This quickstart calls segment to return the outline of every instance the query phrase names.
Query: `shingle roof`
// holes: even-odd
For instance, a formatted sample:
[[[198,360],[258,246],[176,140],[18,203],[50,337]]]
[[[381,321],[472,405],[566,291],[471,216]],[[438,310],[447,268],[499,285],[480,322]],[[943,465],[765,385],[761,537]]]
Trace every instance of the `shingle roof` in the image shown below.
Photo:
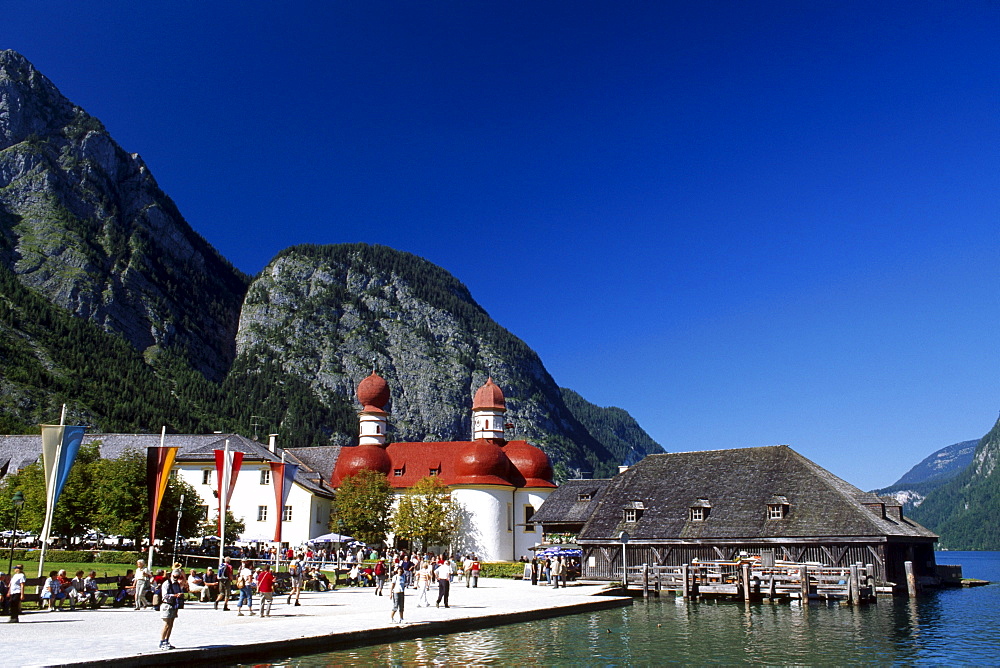
[[[244,452],[244,459],[267,462],[281,462],[280,453],[273,453],[264,445],[238,434],[166,434],[163,444],[168,447],[178,446],[177,462],[197,462],[214,463],[214,449],[222,449],[228,439],[231,451]],[[0,438],[0,479],[7,473],[12,473],[38,461],[41,455],[41,435],[6,435]],[[94,433],[84,435],[83,444],[99,442],[101,457],[105,459],[115,459],[128,450],[144,451],[147,447],[159,447],[161,440],[160,434],[110,434]],[[316,494],[325,497],[332,497],[332,491],[323,484],[324,478],[317,478],[309,475],[309,471],[300,469],[295,482]]]
[[[611,479],[592,479],[578,480],[574,479],[566,481],[550,494],[532,517],[532,522],[548,524],[580,524],[586,521],[597,506]],[[590,495],[590,501],[579,501],[580,495]]]
[[[626,528],[633,540],[763,538],[845,536],[888,536],[936,538],[932,532],[909,520],[900,521],[881,517],[865,506],[871,496],[822,468],[785,445],[753,448],[649,455],[637,464],[611,479],[590,518],[578,536],[578,540],[613,540]],[[775,496],[787,498],[788,512],[784,519],[768,519],[767,506]],[[636,522],[625,523],[623,509],[633,507],[636,500],[644,502],[645,510]],[[711,507],[704,521],[690,521],[690,509],[696,502],[699,507]],[[552,498],[561,493],[561,488],[544,504],[536,516],[543,514]]]

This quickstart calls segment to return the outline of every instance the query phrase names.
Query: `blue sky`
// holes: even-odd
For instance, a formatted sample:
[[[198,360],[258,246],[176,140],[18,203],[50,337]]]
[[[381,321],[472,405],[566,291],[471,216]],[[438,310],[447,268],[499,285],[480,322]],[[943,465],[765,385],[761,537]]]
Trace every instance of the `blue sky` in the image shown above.
[[[670,452],[785,443],[862,488],[887,485],[936,448],[985,434],[1000,411],[998,224],[1000,220],[1000,4],[993,2],[393,2],[95,3],[4,0],[0,47],[21,51],[72,100],[102,120],[124,149],[140,153],[192,226],[244,271],[255,274],[281,249],[296,243],[378,242],[425,257],[457,275],[492,316],[538,351],[555,380],[598,404],[623,406]]]

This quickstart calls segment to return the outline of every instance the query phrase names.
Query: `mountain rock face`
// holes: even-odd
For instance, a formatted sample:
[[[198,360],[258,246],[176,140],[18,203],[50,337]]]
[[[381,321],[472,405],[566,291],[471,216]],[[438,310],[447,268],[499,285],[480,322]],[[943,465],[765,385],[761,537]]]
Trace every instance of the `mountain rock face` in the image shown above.
[[[70,102],[20,54],[0,51],[0,360],[0,430],[27,430],[40,421],[55,420],[60,403],[67,403],[71,419],[105,431],[213,430],[278,432],[286,445],[354,444],[357,436],[355,385],[375,368],[392,388],[390,439],[397,440],[468,440],[471,436],[471,401],[474,391],[491,375],[506,393],[511,437],[530,438],[552,457],[559,477],[612,474],[622,459],[658,447],[634,422],[620,430],[628,414],[592,421],[603,412],[574,394],[570,402],[593,427],[593,433],[570,407],[535,352],[493,321],[461,283],[441,268],[412,255],[375,245],[302,246],[284,250],[252,281],[236,269],[189,226],[138,155],[125,152],[98,121]]]
[[[567,406],[588,431],[608,447],[618,464],[631,466],[650,454],[664,453],[664,448],[650,437],[626,410],[616,407],[600,407],[588,401],[571,389],[561,388],[562,396]]]
[[[299,246],[282,251],[250,285],[236,338],[238,365],[248,368],[271,363],[307,382],[321,401],[331,404],[353,395],[359,380],[375,370],[388,381],[392,393],[389,436],[394,441],[465,440],[471,438],[471,398],[489,376],[505,391],[512,438],[526,438],[542,446],[566,474],[609,474],[620,460],[605,443],[594,437],[567,406],[561,392],[535,353],[523,342],[495,323],[453,276],[421,258],[384,247],[354,244],[331,246]],[[354,442],[353,432],[333,436],[344,445]]]
[[[22,56],[12,51],[1,51],[0,62],[0,263],[12,270],[23,284],[42,293],[52,302],[123,336],[138,350],[153,353],[163,349],[179,349],[195,368],[214,380],[222,380],[234,355],[234,337],[247,280],[186,223],[171,200],[160,190],[140,156],[126,152],[112,140],[100,122],[69,101]]]
[[[969,465],[938,488],[928,493],[925,500],[913,511],[912,518],[940,534],[940,547],[948,549],[981,550],[1000,550],[1000,461],[1000,419],[992,430],[979,441]]]
[[[878,495],[893,495],[904,507],[904,514],[921,504],[928,494],[960,474],[971,462],[980,440],[971,440],[947,446],[930,455],[912,468],[892,485],[875,491]]]

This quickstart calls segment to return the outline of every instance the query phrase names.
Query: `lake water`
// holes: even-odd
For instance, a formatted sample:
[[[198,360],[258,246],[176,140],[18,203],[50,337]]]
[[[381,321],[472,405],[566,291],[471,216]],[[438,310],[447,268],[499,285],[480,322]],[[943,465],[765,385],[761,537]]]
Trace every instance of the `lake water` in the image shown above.
[[[673,598],[639,600],[631,607],[288,659],[278,665],[302,668],[350,665],[557,665],[596,666],[682,664],[855,665],[859,664],[902,665],[1000,665],[1000,583],[983,587],[946,589],[927,594],[916,600],[882,598],[877,605],[852,606],[688,602]],[[965,576],[1000,582],[1000,552],[938,552],[938,563],[963,565]]]

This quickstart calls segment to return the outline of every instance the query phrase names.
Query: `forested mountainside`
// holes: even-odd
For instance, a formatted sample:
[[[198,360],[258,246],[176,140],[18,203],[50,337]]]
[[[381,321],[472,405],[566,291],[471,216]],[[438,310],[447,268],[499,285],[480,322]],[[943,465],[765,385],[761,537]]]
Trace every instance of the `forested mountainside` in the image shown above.
[[[628,453],[656,451],[655,443],[639,428],[604,427],[587,402],[566,399],[534,351],[491,319],[458,280],[441,268],[408,253],[368,245],[300,246],[283,251],[255,278],[244,276],[189,226],[138,155],[125,152],[99,122],[67,99],[20,54],[0,51],[0,354],[0,432],[32,432],[38,423],[58,420],[60,403],[68,404],[70,419],[104,431],[221,431],[279,433],[285,445],[352,444],[357,432],[355,385],[374,368],[388,380],[393,393],[390,437],[396,440],[469,439],[471,394],[491,374],[506,394],[513,436],[529,438],[547,450],[561,478],[583,472],[608,476]]]
[[[920,505],[929,493],[961,473],[971,462],[980,440],[971,440],[947,446],[933,453],[912,468],[897,481],[890,486],[873,491],[880,495],[892,495],[904,505],[904,513],[909,513],[913,508]]]
[[[631,465],[639,461],[648,454],[663,453],[664,449],[645,432],[628,412],[618,407],[600,407],[588,401],[569,388],[560,388],[563,399],[567,406],[588,431],[608,447],[615,459],[622,464]]]
[[[924,501],[910,513],[914,519],[940,535],[939,547],[947,549],[984,550],[1000,550],[1000,453],[1000,419],[992,429],[978,444],[970,464],[951,480],[929,493]]]

